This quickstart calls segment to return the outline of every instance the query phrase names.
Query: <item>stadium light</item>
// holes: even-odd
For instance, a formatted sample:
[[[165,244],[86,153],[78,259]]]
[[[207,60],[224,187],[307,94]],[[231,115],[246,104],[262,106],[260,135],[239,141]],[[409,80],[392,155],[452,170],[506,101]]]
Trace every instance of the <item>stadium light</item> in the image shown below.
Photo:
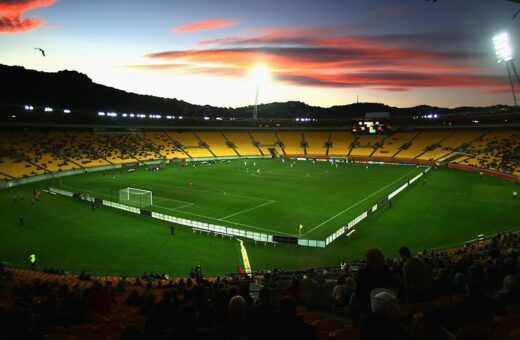
[[[250,75],[251,78],[256,85],[256,92],[254,109],[253,114],[253,119],[257,118],[258,111],[257,108],[258,107],[259,91],[260,86],[268,82],[270,78],[270,72],[268,67],[264,64],[256,64],[252,69]]]
[[[44,110],[44,112],[53,112],[53,109],[50,107],[45,107]]]
[[[509,79],[514,102],[515,106],[518,106],[515,89],[515,84],[513,78],[513,74],[519,86],[520,84],[520,78],[518,74],[515,66],[513,62],[513,54],[508,33],[504,32],[496,35],[492,40],[494,45],[497,62],[500,63],[504,62],[506,64],[506,68],[508,75]]]
[[[69,114],[67,113],[71,113],[71,110],[68,109],[64,109],[63,112]]]
[[[24,108],[26,110],[33,110],[34,109],[32,105],[25,105]]]
[[[98,116],[105,116],[105,112],[98,112]]]
[[[497,61],[498,63],[507,62],[511,61],[513,58],[512,53],[512,49],[509,42],[509,36],[507,32],[505,32],[497,35],[492,39],[494,44]]]

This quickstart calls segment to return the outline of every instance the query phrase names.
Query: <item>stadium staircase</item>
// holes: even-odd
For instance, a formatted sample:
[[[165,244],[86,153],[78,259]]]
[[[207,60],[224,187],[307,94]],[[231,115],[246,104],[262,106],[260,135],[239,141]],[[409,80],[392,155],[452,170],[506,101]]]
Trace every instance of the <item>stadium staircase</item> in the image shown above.
[[[444,141],[450,137],[455,133],[453,132],[451,132],[451,133],[445,136],[439,141],[435,143],[428,146],[426,147],[428,148],[433,147],[432,150],[425,150],[414,158],[414,159],[418,159],[423,155],[430,151],[432,151],[436,149],[437,148],[439,148],[443,141]]]
[[[230,141],[224,133],[225,132],[220,132],[221,135],[224,139],[228,145],[233,145],[233,150],[237,156],[241,156],[237,149],[237,146],[231,141]]]
[[[412,144],[414,140],[420,136],[421,132],[418,132],[417,134],[413,136],[410,140],[401,145],[396,153],[392,155],[392,158],[396,158],[398,155],[403,149],[403,145],[408,144]]]
[[[199,140],[200,144],[203,144],[208,146],[207,149],[211,154],[213,157],[217,157],[216,155],[211,149],[210,145],[202,140],[196,132],[193,132],[193,133],[198,140]]]
[[[188,157],[186,158],[194,158],[183,148],[185,147],[183,147],[179,148],[179,150]],[[174,145],[177,145],[178,141],[176,141],[169,135],[171,134],[165,133],[166,135],[169,139]],[[183,146],[182,144],[179,145]]]

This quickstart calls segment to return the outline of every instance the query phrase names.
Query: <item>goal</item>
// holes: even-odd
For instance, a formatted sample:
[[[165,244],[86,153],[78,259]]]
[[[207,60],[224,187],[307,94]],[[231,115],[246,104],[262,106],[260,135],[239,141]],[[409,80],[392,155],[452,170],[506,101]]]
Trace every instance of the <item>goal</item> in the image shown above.
[[[129,203],[140,208],[153,205],[153,196],[152,191],[134,188],[128,187],[119,191],[119,201],[122,203]]]

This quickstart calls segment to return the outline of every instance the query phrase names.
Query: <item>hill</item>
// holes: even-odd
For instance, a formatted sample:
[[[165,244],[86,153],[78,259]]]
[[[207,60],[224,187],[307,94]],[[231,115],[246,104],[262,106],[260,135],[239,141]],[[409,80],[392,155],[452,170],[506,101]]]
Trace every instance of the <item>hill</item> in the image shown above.
[[[58,108],[69,108],[75,111],[96,111],[100,110],[120,112],[135,112],[182,115],[188,117],[214,116],[245,118],[251,117],[253,107],[225,108],[196,105],[173,98],[166,98],[132,93],[95,83],[87,75],[74,71],[65,70],[53,73],[31,70],[18,66],[0,65],[0,103],[6,105],[21,105],[30,104],[34,106],[52,106]],[[424,105],[407,108],[398,108],[379,103],[357,103],[326,108],[313,106],[297,101],[281,102],[258,105],[259,116],[266,118],[286,118],[291,119],[304,116],[315,118],[344,118],[359,117],[368,112],[389,112],[396,116],[404,116],[420,114],[482,111],[490,108],[467,107],[451,109],[441,108]]]

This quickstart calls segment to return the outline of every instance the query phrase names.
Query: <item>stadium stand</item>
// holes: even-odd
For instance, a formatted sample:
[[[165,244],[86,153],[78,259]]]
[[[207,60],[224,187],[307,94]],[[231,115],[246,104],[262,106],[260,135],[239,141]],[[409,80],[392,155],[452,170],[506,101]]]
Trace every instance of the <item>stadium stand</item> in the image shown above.
[[[261,156],[260,150],[255,146],[253,144],[253,140],[248,132],[229,132],[227,131],[222,133],[226,139],[226,140],[235,145],[235,149],[239,155],[244,156]]]
[[[305,154],[305,150],[302,144],[303,140],[303,132],[277,132],[278,140],[283,144],[283,148],[286,154],[293,155],[301,155]]]
[[[274,132],[258,132],[249,132],[254,141],[258,146],[260,150],[263,155],[269,155],[271,154],[269,150],[271,148],[276,150],[279,155],[285,155],[284,149],[279,146],[279,141],[277,137]]]
[[[315,131],[317,132],[311,131],[305,131],[304,136],[306,147],[306,155],[320,155],[322,156],[328,154],[328,146],[330,143],[329,136],[330,138],[330,132],[326,131],[327,132]]]
[[[418,134],[417,132],[398,132],[392,134],[385,139],[383,144],[374,152],[372,156],[377,157],[393,157],[400,151],[403,146],[411,142]]]
[[[166,133],[176,146],[177,145],[190,157],[212,157],[214,156],[209,150],[207,145],[202,144],[201,140],[192,132],[176,132],[168,131]]]
[[[520,176],[520,132],[516,130],[498,130],[488,131],[480,130],[441,130],[417,132],[398,132],[383,136],[354,135],[348,131],[307,131],[299,132],[249,131],[184,131],[167,131],[125,132],[40,130],[4,131],[0,137],[0,178],[6,180],[63,171],[118,164],[132,164],[154,160],[168,160],[188,158],[208,158],[230,156],[271,156],[270,149],[275,149],[278,155],[297,156],[306,154],[319,157],[334,156],[368,159],[392,158],[398,160],[435,161],[490,170]]]
[[[329,155],[334,156],[347,156],[350,152],[351,145],[354,141],[354,136],[351,132],[347,131],[332,131],[330,139],[331,143],[329,150]]]
[[[483,132],[477,131],[456,131],[447,138],[443,140],[431,150],[426,152],[417,158],[419,159],[436,161],[447,157],[458,151],[464,150],[465,146],[481,136]]]
[[[166,159],[170,160],[178,158],[179,159],[188,157],[185,153],[178,149],[174,143],[165,133],[161,132],[145,132],[144,137],[148,143],[155,146],[159,154]]]
[[[318,268],[290,273],[280,269],[256,273],[251,277],[231,274],[221,278],[204,278],[201,270],[196,270],[187,278],[169,278],[162,274],[150,273],[138,278],[109,276],[93,278],[89,274],[70,275],[58,270],[44,269],[44,272],[0,267],[0,321],[0,337],[5,338],[90,339],[133,339],[152,338],[209,339],[368,339],[378,338],[405,339],[438,339],[442,338],[475,339],[515,339],[520,329],[519,235],[510,232],[444,251],[424,251],[414,257],[400,249],[402,260],[386,258],[378,249],[368,249],[365,261],[344,264],[341,268]],[[418,266],[429,270],[416,273],[411,279],[432,283],[428,295],[418,293],[409,282],[411,277],[404,274]]]
[[[368,157],[372,155],[383,143],[385,139],[385,136],[376,136],[365,135],[361,136],[357,136],[352,144],[352,149],[349,156],[361,156]]]
[[[482,168],[512,173],[516,175],[520,174],[518,151],[520,144],[520,133],[517,131],[491,131],[469,144],[465,150],[467,157],[456,163]]]
[[[201,141],[205,142],[209,147],[213,154],[218,157],[227,156],[237,156],[237,154],[232,146],[235,144],[227,141],[221,132],[196,132],[197,136],[199,137]]]
[[[401,147],[401,151],[397,153],[394,157],[401,158],[409,159],[413,159],[417,158],[426,152],[432,150],[438,146],[441,142],[451,134],[451,132],[440,130],[442,131],[427,131],[421,132],[415,137],[411,143],[406,144]]]

